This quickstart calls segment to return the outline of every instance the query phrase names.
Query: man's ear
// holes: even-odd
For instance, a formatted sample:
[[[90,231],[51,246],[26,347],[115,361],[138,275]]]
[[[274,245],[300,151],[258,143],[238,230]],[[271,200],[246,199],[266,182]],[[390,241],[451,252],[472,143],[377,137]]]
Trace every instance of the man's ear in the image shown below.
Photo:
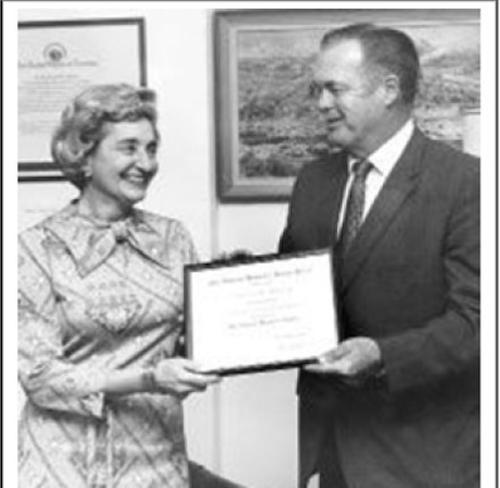
[[[384,101],[386,106],[390,106],[396,102],[401,96],[400,81],[398,76],[394,74],[388,74],[384,79],[383,86],[384,84]]]

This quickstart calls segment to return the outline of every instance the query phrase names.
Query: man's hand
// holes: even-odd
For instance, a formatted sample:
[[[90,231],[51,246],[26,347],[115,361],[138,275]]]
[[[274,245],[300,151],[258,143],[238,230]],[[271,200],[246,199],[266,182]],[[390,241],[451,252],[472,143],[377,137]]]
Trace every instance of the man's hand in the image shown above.
[[[347,383],[354,385],[361,385],[371,374],[375,374],[381,366],[381,353],[378,345],[375,340],[365,337],[356,337],[341,342],[338,347],[326,353],[318,358],[318,363],[310,364],[305,367],[306,371],[319,374],[335,375],[342,379]]]

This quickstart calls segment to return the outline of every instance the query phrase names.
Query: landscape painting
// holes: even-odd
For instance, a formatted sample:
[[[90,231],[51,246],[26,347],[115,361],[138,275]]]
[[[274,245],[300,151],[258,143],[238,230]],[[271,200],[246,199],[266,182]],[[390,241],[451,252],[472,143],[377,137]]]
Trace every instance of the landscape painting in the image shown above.
[[[245,200],[283,200],[289,197],[294,178],[302,165],[335,148],[328,147],[322,121],[310,89],[313,64],[320,40],[326,30],[355,21],[367,21],[395,27],[407,33],[414,41],[420,56],[423,74],[415,108],[415,115],[418,126],[431,137],[461,148],[462,134],[462,114],[465,108],[480,106],[480,32],[477,10],[433,10],[427,9],[410,16],[406,10],[376,11],[327,11],[333,22],[310,25],[301,24],[295,11],[291,24],[287,25],[285,15],[274,25],[263,25],[262,18],[249,18],[247,25],[239,18],[234,22],[232,33],[227,38],[231,48],[227,54],[229,82],[223,84],[231,94],[227,115],[233,124],[232,128],[226,126],[223,135],[225,143],[233,146],[218,153],[226,156],[222,170],[227,196]]]

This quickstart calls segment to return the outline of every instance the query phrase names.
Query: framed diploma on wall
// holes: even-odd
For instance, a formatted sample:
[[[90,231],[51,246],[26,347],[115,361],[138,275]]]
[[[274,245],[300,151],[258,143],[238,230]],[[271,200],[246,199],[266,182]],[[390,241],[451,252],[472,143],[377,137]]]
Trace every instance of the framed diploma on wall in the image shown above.
[[[146,86],[145,33],[145,23],[143,18],[112,18],[102,19],[22,22],[18,24],[18,181],[56,180],[65,178],[52,161],[50,153],[50,142],[53,131],[58,123],[61,112],[69,101],[77,94],[90,85],[121,82],[139,86]]]

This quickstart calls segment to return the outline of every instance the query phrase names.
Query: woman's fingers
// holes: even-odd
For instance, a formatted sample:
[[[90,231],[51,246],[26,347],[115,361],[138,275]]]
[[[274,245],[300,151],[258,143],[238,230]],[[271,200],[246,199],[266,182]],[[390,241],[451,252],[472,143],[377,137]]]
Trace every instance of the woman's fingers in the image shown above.
[[[177,357],[163,360],[158,365],[155,371],[156,380],[161,390],[166,392],[183,393],[194,391],[203,391],[209,385],[220,382],[220,377],[216,375],[205,373],[201,370],[199,365],[189,359]]]

